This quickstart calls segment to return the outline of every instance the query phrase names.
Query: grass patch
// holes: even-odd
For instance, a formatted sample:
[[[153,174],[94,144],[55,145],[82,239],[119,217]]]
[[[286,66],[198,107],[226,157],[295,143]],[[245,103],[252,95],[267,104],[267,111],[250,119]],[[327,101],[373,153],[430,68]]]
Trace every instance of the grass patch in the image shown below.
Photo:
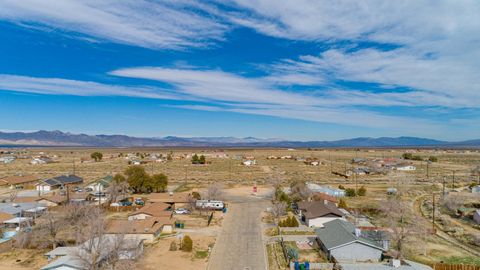
[[[282,235],[315,235],[315,232],[311,231],[286,231],[282,230]]]
[[[197,259],[204,259],[204,258],[208,257],[208,250],[197,250],[195,253],[194,257]]]
[[[446,257],[448,258],[443,258],[444,263],[451,264],[458,264],[475,265],[480,266],[480,258],[476,257]]]

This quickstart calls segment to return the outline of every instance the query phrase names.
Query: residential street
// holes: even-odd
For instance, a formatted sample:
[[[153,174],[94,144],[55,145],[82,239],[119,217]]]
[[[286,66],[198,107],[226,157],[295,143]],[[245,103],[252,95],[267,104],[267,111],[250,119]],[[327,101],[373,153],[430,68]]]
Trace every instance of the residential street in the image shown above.
[[[235,198],[233,203],[230,203],[227,214],[223,223],[222,230],[217,240],[209,261],[207,270],[262,270],[266,269],[266,262],[263,239],[262,238],[262,227],[260,213],[268,207],[269,201],[264,199],[251,197]]]

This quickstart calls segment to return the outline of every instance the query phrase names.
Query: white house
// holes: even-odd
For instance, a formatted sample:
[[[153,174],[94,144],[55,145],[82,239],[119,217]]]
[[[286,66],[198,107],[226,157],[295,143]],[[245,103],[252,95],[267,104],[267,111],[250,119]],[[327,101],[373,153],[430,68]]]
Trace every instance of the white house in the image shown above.
[[[252,160],[248,159],[250,160],[246,160],[242,162],[243,165],[248,166],[254,165],[256,164],[256,160]]]
[[[109,175],[109,176],[104,177],[93,182],[84,187],[88,188],[90,188],[94,191],[92,192],[106,192],[106,191],[113,179],[113,177]]]
[[[323,227],[325,223],[338,219],[343,219],[343,213],[337,208],[335,204],[327,201],[314,201],[310,202],[298,202],[298,211],[303,221],[307,226],[312,227]]]
[[[398,165],[397,167],[396,165],[396,170],[401,171],[415,171],[416,169],[417,168],[413,165]]]
[[[8,164],[13,162],[14,160],[15,162],[16,157],[12,156],[3,156],[5,157],[0,157],[0,163]]]

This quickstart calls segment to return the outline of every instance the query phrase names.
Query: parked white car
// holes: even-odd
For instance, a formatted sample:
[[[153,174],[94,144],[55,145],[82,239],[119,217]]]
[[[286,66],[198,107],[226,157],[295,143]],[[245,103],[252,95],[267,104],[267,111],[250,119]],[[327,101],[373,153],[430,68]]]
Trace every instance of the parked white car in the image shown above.
[[[188,214],[190,212],[186,209],[182,208],[179,208],[174,211],[175,213],[176,214],[180,214],[180,215],[184,214]]]

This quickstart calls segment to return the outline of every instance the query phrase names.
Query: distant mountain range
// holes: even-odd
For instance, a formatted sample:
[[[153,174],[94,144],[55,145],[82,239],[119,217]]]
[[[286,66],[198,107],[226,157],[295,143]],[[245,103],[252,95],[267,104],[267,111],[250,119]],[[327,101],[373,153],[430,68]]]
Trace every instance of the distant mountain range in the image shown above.
[[[275,148],[279,147],[290,148],[316,148],[339,147],[445,147],[472,147],[476,148],[480,147],[480,140],[473,140],[456,142],[452,142],[413,137],[396,137],[398,138],[386,137],[374,138],[364,137],[333,141],[291,141],[279,139],[260,139],[252,137],[241,138],[231,137],[179,137],[171,136],[155,138],[147,138],[133,137],[122,135],[97,135],[75,134],[58,131],[41,131],[28,133],[22,132],[0,132],[0,145],[7,146],[67,146],[90,147],[270,147]]]

